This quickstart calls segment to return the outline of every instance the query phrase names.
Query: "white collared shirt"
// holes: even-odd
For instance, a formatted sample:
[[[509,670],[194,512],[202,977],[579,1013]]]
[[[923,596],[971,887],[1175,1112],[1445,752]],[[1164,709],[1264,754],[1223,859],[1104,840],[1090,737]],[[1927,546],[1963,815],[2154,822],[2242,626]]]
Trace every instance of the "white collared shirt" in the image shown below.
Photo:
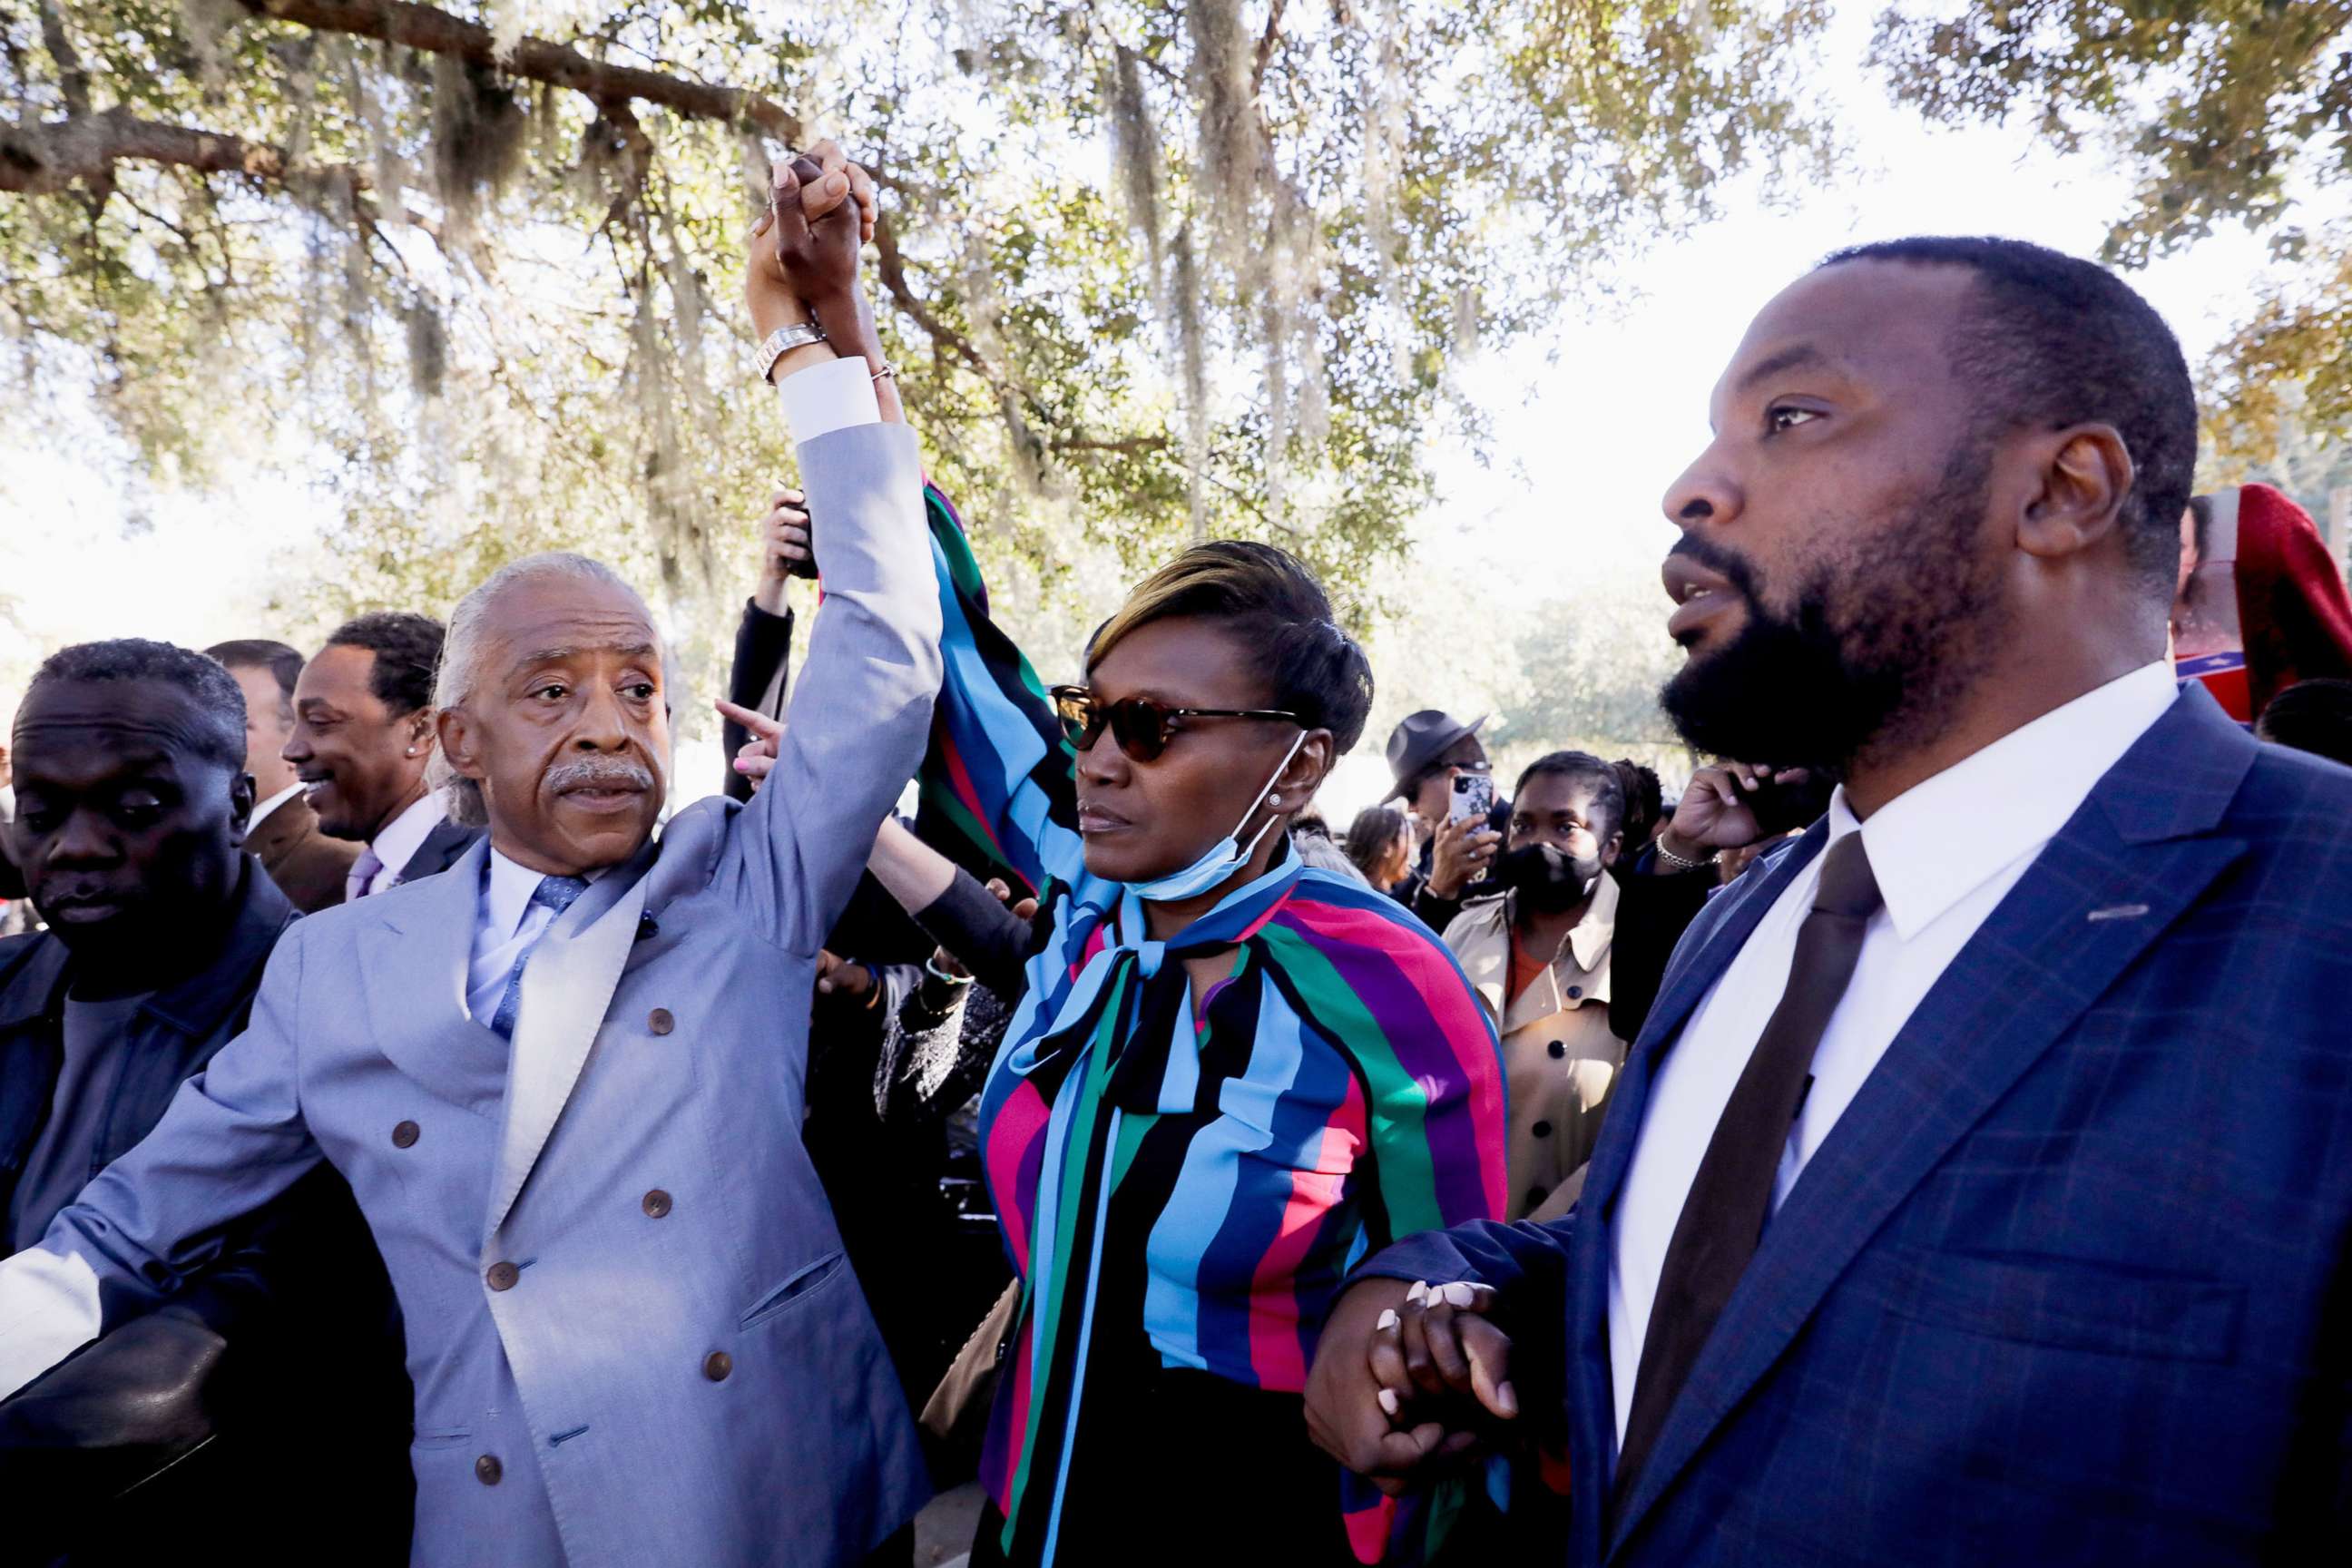
[[[439,792],[428,791],[388,823],[366,847],[379,863],[363,881],[355,868],[347,880],[346,900],[383,891],[403,880],[406,866],[436,827],[446,818],[446,805]]]
[[[246,826],[248,835],[258,830],[265,819],[274,811],[288,801],[302,792],[304,785],[298,781],[256,805]]]
[[[486,1026],[495,1015],[517,960],[535,943],[557,917],[557,910],[530,900],[545,875],[523,866],[494,848],[489,851],[485,885],[478,903],[466,990],[468,1015]],[[596,880],[607,868],[601,868],[583,874],[589,881]]]
[[[2138,668],[2045,714],[1916,785],[1860,824],[1841,786],[1829,809],[1830,841],[1860,831],[1885,903],[1869,923],[1854,973],[1812,1058],[1813,1079],[1774,1181],[1775,1211],[1916,1008],[1954,959],[2106,773],[2175,700],[2179,690],[2168,661]],[[1616,1433],[1622,1443],[1651,1312],[1670,1239],[1717,1124],[1789,979],[1799,929],[1815,897],[1823,857],[1818,856],[1782,892],[1688,1020],[1652,1083],[1612,1231],[1607,1320]]]

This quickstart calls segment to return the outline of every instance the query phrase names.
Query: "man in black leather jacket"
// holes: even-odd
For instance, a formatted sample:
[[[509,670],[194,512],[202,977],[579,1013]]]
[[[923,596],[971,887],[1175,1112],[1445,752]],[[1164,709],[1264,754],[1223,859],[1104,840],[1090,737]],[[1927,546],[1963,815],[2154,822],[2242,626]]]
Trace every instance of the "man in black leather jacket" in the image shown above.
[[[36,675],[15,723],[17,814],[7,837],[48,931],[0,942],[0,1257],[31,1244],[89,1179],[146,1135],[181,1085],[243,1027],[267,957],[297,912],[240,843],[254,795],[244,769],[242,695],[224,668],[170,644],[127,640],[67,648]],[[103,1563],[178,1554],[209,1541],[254,1563],[406,1562],[409,1529],[408,1400],[396,1310],[373,1243],[341,1180],[324,1166],[220,1242],[219,1260],[196,1289],[91,1346],[0,1406],[0,1494],[42,1505],[13,1510],[0,1562]]]

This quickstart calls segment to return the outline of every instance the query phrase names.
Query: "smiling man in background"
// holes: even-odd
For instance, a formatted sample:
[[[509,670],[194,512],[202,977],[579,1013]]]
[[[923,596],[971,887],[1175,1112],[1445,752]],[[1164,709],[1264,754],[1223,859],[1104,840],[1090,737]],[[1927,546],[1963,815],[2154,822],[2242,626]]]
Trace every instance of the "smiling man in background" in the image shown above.
[[[444,801],[425,782],[434,749],[433,685],[446,637],[443,626],[428,616],[404,612],[373,612],[339,626],[301,672],[294,696],[295,723],[283,757],[293,765],[326,835],[364,845],[346,879],[346,897],[360,900],[446,868],[474,843],[478,828],[448,821]]]
[[[244,845],[298,910],[310,913],[341,901],[358,846],[325,835],[293,765],[282,753],[293,736],[295,691],[305,661],[298,650],[272,639],[252,638],[223,642],[204,650],[228,669],[244,693],[247,715],[246,772],[253,778],[256,800]]]

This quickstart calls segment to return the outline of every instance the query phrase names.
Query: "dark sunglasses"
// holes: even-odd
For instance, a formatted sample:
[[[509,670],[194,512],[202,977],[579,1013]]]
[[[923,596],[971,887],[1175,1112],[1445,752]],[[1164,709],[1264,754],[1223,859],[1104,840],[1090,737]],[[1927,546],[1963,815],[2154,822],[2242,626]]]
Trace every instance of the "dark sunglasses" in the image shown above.
[[[1129,699],[1108,704],[1099,703],[1085,687],[1065,685],[1053,688],[1048,691],[1067,739],[1080,752],[1090,749],[1108,728],[1122,752],[1137,762],[1150,762],[1159,757],[1179,728],[1178,720],[1196,718],[1227,718],[1280,721],[1303,726],[1303,721],[1291,711],[1171,707],[1144,699]]]

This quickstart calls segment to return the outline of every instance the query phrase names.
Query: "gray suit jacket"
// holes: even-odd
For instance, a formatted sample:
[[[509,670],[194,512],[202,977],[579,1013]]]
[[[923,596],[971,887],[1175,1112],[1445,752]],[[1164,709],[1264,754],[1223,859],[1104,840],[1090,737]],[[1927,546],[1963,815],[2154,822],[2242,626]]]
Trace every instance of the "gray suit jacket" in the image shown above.
[[[26,1352],[57,1331],[58,1277],[89,1275],[108,1324],[152,1304],[205,1260],[208,1237],[326,1158],[348,1179],[374,1233],[404,1308],[415,1393],[416,1564],[443,1568],[814,1565],[854,1562],[912,1515],[925,1489],[912,1424],[800,1138],[813,959],[866,859],[877,825],[921,756],[940,671],[940,621],[913,439],[903,426],[862,426],[803,446],[803,486],[828,522],[820,549],[828,591],[776,769],[754,803],[698,802],[629,865],[602,878],[556,921],[529,963],[512,1047],[467,1016],[463,994],[488,847],[478,844],[447,872],[299,921],[271,958],[248,1029],[182,1092],[151,1136],[97,1179],[35,1250],[0,1266],[0,1389],[15,1384]]]

